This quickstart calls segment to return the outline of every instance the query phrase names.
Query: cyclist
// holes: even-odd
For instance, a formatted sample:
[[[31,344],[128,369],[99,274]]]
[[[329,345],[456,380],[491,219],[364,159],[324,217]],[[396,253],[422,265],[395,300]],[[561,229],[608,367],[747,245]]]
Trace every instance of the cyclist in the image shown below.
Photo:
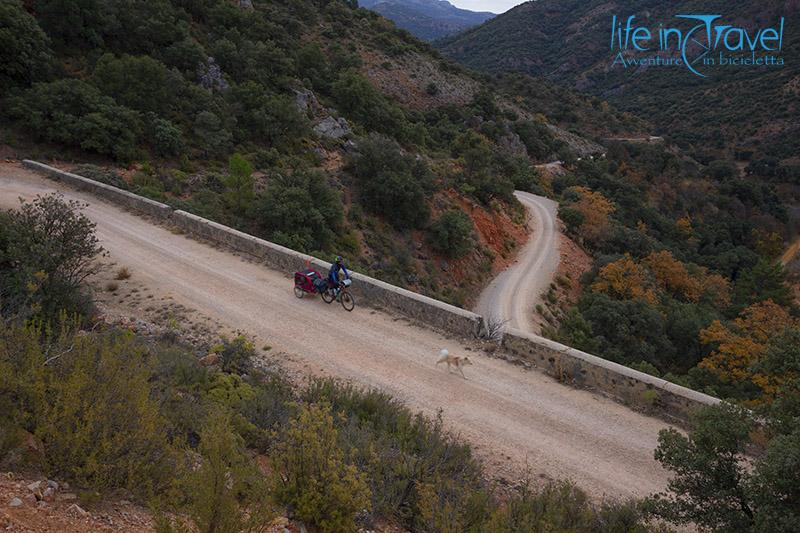
[[[336,256],[335,260],[330,269],[328,276],[329,284],[336,288],[337,300],[340,292],[340,282],[344,279],[350,279],[350,275],[343,263],[343,260],[341,256]],[[343,277],[339,275],[343,271]]]

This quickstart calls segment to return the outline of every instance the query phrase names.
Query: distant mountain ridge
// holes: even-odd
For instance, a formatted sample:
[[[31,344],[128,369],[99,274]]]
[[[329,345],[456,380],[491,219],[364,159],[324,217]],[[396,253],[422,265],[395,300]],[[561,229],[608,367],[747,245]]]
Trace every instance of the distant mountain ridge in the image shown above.
[[[639,115],[657,126],[655,134],[667,136],[702,160],[731,157],[788,161],[793,165],[800,163],[800,104],[800,65],[796,60],[800,47],[796,23],[800,8],[799,0],[766,0],[760,3],[724,0],[682,0],[671,2],[656,0],[633,0],[622,2],[603,0],[540,0],[525,3],[477,27],[440,41],[437,46],[443,54],[473,68],[487,72],[517,71],[536,76],[606,99],[620,109]],[[780,67],[741,68],[717,68],[709,78],[699,78],[684,68],[637,66],[626,68],[611,65],[614,55],[608,46],[613,15],[624,21],[630,15],[636,15],[636,23],[654,29],[660,24],[680,24],[675,17],[680,13],[720,13],[725,23],[754,30],[776,26],[783,16],[786,24],[782,52],[787,64]]]
[[[476,12],[458,8],[445,0],[361,0],[358,5],[376,12],[393,21],[399,27],[408,31],[420,39],[431,41],[461,32],[478,25],[494,17],[495,13],[485,12]]]

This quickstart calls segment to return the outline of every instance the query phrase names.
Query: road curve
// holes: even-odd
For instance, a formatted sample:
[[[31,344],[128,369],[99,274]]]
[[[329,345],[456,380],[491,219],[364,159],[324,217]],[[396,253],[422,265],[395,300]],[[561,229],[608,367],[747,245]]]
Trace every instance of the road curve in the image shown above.
[[[519,254],[515,263],[497,276],[481,294],[474,311],[484,317],[504,320],[509,327],[531,333],[538,333],[538,327],[534,321],[534,308],[541,300],[541,296],[554,278],[559,262],[559,238],[557,222],[557,203],[550,199],[521,191],[516,191],[515,195],[528,211],[528,223],[532,233],[530,240]]]
[[[446,427],[470,442],[490,473],[511,480],[520,479],[528,466],[534,475],[556,479],[572,479],[594,497],[641,497],[666,487],[667,474],[653,458],[658,432],[666,423],[637,413],[598,394],[566,387],[539,372],[526,370],[477,351],[468,352],[475,365],[465,369],[467,380],[434,365],[440,349],[448,348],[452,354],[465,355],[464,343],[362,305],[349,314],[339,306],[326,305],[318,298],[297,299],[292,292],[291,273],[270,270],[257,263],[181,235],[92,196],[39,177],[15,165],[0,163],[0,208],[16,207],[20,196],[27,198],[54,190],[89,204],[84,213],[97,224],[96,234],[114,262],[131,270],[133,281],[220,324],[253,335],[259,347],[264,343],[273,347],[269,354],[291,370],[335,376],[389,392],[414,410],[433,416],[441,408]],[[131,308],[130,313],[143,312],[148,300]]]

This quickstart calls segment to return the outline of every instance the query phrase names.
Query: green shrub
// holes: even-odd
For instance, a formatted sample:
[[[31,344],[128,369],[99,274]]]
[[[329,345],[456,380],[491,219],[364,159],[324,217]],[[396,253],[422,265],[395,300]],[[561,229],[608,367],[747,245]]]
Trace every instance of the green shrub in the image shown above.
[[[231,340],[223,337],[219,353],[221,360],[221,367],[223,371],[229,373],[244,374],[248,372],[253,368],[252,359],[255,354],[254,348],[251,342],[245,337],[240,335]]]
[[[113,98],[119,104],[143,112],[167,113],[174,107],[176,95],[180,90],[183,80],[181,75],[170,71],[159,61],[147,56],[135,56],[124,55],[117,57],[110,53],[105,53],[97,62],[92,77],[94,84],[105,94]]]
[[[597,506],[593,505],[585,493],[569,482],[553,482],[538,490],[531,489],[527,483],[503,505],[493,512],[484,531],[494,533],[536,531],[566,531],[642,533],[651,530],[642,524],[642,512],[632,503],[623,503],[607,502]]]
[[[13,99],[8,111],[37,138],[79,147],[85,150],[113,156],[121,160],[128,160],[134,156],[141,129],[141,120],[138,113],[125,107],[117,105],[112,98],[102,95],[98,89],[82,81],[73,79],[63,79],[48,83],[39,83],[19,97]]]
[[[201,145],[207,155],[218,156],[224,154],[229,150],[232,140],[232,135],[217,115],[209,111],[201,111],[196,115],[194,123],[194,133]]]
[[[429,210],[426,203],[426,192],[431,186],[431,174],[425,163],[403,154],[395,143],[384,137],[374,135],[360,141],[358,147],[359,153],[351,160],[351,167],[359,183],[363,205],[376,214],[382,215],[396,228],[416,228],[424,226],[429,217]]]
[[[75,167],[70,171],[81,176],[125,190],[128,190],[128,185],[122,177],[115,171],[94,165],[90,164],[83,164]]]
[[[289,506],[295,516],[318,527],[323,533],[355,530],[355,514],[370,507],[370,492],[364,476],[352,465],[346,463],[343,451],[338,442],[338,434],[330,408],[324,405],[312,404],[301,406],[297,417],[290,421],[275,449],[273,464],[278,477],[275,489],[275,495],[279,502]]]
[[[329,186],[324,175],[316,172],[296,171],[291,174],[274,176],[270,180],[264,193],[257,198],[255,208],[255,216],[260,227],[270,239],[280,244],[305,252],[327,249],[334,240],[336,235],[341,229],[344,217],[341,201],[337,192]]]
[[[91,310],[91,304],[83,286],[84,279],[100,270],[100,266],[94,262],[95,257],[103,251],[94,232],[95,224],[79,211],[84,206],[75,200],[67,201],[59,194],[36,197],[32,202],[23,202],[19,209],[4,216],[7,220],[0,235],[0,314],[31,313],[53,319],[63,310],[68,312],[87,313]]]
[[[562,206],[559,207],[558,216],[565,224],[569,233],[576,236],[581,227],[585,221],[585,216],[578,210],[568,207]]]
[[[434,248],[452,258],[460,258],[470,252],[474,245],[473,235],[474,229],[472,221],[468,215],[462,211],[454,209],[445,213],[435,222],[430,226],[429,237],[431,244]]]
[[[25,11],[22,2],[15,0],[8,0],[0,4],[0,89],[4,89],[17,84],[27,85],[45,75],[49,69],[52,60],[49,40],[32,16]]]
[[[189,499],[189,512],[195,526],[200,532],[233,533],[252,530],[256,527],[261,527],[269,521],[272,509],[267,500],[268,489],[257,467],[247,455],[240,437],[231,431],[231,420],[228,414],[218,411],[211,414],[199,437],[200,466],[188,475],[185,484],[185,489]]]
[[[330,379],[320,379],[312,382],[301,398],[306,402],[330,404],[333,411],[343,415],[337,422],[340,444],[344,450],[351,450],[350,458],[361,471],[366,473],[372,496],[372,506],[375,516],[395,516],[410,530],[431,530],[431,522],[424,517],[424,509],[441,501],[459,513],[472,516],[470,508],[481,507],[477,501],[489,497],[482,478],[482,471],[468,446],[445,431],[440,417],[434,420],[412,413],[399,402],[381,391],[364,389]]]
[[[135,343],[132,335],[115,333],[77,336],[67,325],[60,336],[50,336],[39,326],[4,326],[0,322],[0,366],[13,371],[0,384],[0,398],[17,398],[14,409],[3,413],[4,424],[11,423],[34,433],[43,442],[50,475],[77,481],[80,485],[101,490],[124,488],[142,497],[165,490],[170,485],[175,462],[158,405],[151,396],[151,367],[143,349]],[[45,343],[38,342],[44,335]]]
[[[231,207],[235,210],[237,215],[242,215],[250,206],[255,196],[254,189],[255,181],[252,174],[254,170],[251,164],[239,153],[234,153],[229,160],[229,174],[225,180],[225,184],[228,189],[226,196]]]
[[[297,145],[297,140],[309,134],[310,130],[308,122],[305,117],[300,114],[293,99],[283,95],[276,95],[255,82],[246,82],[233,89],[231,98],[237,102],[236,109],[237,126],[243,129],[247,138],[255,142],[286,148]]]
[[[654,457],[674,474],[667,490],[648,499],[648,509],[658,517],[680,525],[692,524],[705,530],[754,532],[763,531],[790,532],[800,527],[800,513],[796,504],[800,470],[800,430],[797,414],[800,403],[800,388],[796,382],[783,390],[783,400],[763,411],[764,432],[767,438],[766,449],[752,460],[744,454],[751,444],[750,438],[755,428],[755,419],[746,410],[725,403],[698,411],[693,421],[693,429],[686,435],[674,429],[664,429],[659,434],[659,444]]]
[[[181,129],[173,123],[165,119],[157,118],[153,121],[152,128],[152,145],[156,153],[161,156],[175,156],[181,154],[185,147]]]

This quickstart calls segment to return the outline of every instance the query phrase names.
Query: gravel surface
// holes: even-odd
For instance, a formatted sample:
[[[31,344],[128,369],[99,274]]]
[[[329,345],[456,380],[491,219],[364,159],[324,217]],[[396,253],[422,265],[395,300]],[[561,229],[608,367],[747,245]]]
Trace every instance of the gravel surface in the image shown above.
[[[475,312],[483,316],[506,321],[506,325],[518,330],[531,333],[538,333],[539,329],[534,320],[536,305],[541,302],[543,294],[553,280],[559,263],[559,236],[556,216],[557,204],[553,200],[522,191],[516,191],[515,196],[527,208],[529,215],[528,224],[532,231],[530,240],[519,254],[515,263],[496,277],[482,293],[475,308]]]
[[[240,329],[274,348],[270,353],[281,354],[281,363],[291,370],[336,376],[387,391],[404,401],[411,408],[433,416],[441,408],[447,427],[471,442],[493,476],[513,482],[523,477],[526,468],[541,478],[570,478],[597,498],[604,495],[616,497],[642,496],[665,487],[667,474],[652,458],[658,432],[666,423],[635,412],[600,395],[567,387],[536,371],[530,371],[467,348],[469,343],[409,324],[407,320],[359,305],[349,314],[338,305],[325,305],[318,297],[298,299],[292,293],[291,272],[276,272],[246,259],[183,236],[84,193],[74,191],[26,171],[16,164],[0,164],[0,207],[16,207],[19,195],[28,198],[57,189],[90,204],[85,213],[98,224],[97,234],[114,261],[129,268],[135,278],[151,290],[228,327]],[[467,380],[434,365],[442,347],[457,355],[469,355],[475,365],[465,369]]]

